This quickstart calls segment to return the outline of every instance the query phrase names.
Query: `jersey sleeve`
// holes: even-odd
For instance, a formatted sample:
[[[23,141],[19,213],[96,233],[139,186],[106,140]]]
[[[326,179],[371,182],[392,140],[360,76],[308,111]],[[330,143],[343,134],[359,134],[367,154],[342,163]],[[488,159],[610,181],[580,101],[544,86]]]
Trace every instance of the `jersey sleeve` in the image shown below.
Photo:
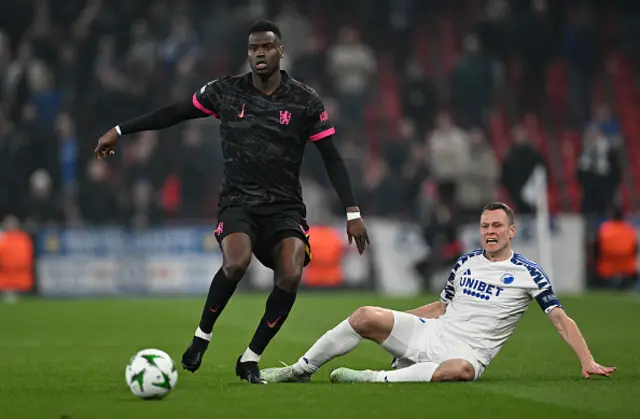
[[[452,268],[448,277],[447,282],[440,296],[441,301],[445,304],[449,304],[453,300],[455,293],[455,282],[456,276],[460,268],[464,262],[463,258],[459,258]]]
[[[218,80],[213,80],[201,87],[198,91],[193,94],[192,101],[194,106],[203,112],[214,117],[219,118],[220,113],[221,93],[220,85]]]
[[[311,141],[317,141],[331,135],[335,134],[335,130],[330,121],[322,100],[316,92],[312,92],[307,108],[305,133]]]
[[[532,280],[536,284],[537,288],[529,291],[530,296],[535,299],[543,311],[547,314],[554,308],[558,307],[563,308],[558,298],[555,294],[548,276],[540,266],[531,264],[533,265],[527,267]]]

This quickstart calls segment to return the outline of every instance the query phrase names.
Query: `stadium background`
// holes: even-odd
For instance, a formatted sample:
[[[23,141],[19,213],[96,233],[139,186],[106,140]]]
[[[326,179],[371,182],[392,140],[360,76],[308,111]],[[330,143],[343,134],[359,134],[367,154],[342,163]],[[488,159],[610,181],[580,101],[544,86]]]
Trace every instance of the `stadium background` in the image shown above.
[[[168,2],[70,1],[57,4],[46,1],[5,1],[1,7],[0,68],[2,87],[0,162],[0,215],[6,225],[19,225],[35,239],[36,287],[44,293],[202,292],[220,262],[219,251],[209,232],[215,224],[217,196],[221,172],[218,120],[199,120],[159,132],[147,132],[122,139],[117,155],[105,161],[96,161],[91,153],[99,135],[120,121],[190,95],[211,78],[246,71],[246,27],[257,18],[272,18],[281,24],[286,52],[283,68],[321,93],[338,133],[337,137],[375,244],[362,259],[333,242],[345,236],[321,235],[332,242],[329,253],[315,240],[316,256],[330,264],[343,251],[344,269],[325,282],[314,277],[311,285],[342,285],[412,294],[423,289],[437,289],[432,273],[450,264],[455,255],[475,246],[470,229],[484,203],[500,198],[518,210],[522,251],[560,271],[555,284],[559,291],[580,291],[593,282],[591,242],[597,224],[616,203],[630,215],[637,211],[640,184],[636,77],[637,73],[638,7],[631,2],[461,1],[375,1],[371,2],[199,1]],[[342,227],[345,219],[317,152],[310,146],[303,170],[303,186],[310,224]],[[535,195],[547,189],[552,245],[535,226]],[[545,166],[549,187],[531,188],[531,175],[537,163]],[[570,271],[538,254],[544,247],[553,249],[554,260],[573,260]],[[257,265],[244,285],[269,283]]]
[[[505,200],[517,210],[519,234],[515,249],[544,265],[560,295],[581,294],[599,284],[594,276],[593,237],[614,204],[622,208],[632,223],[640,205],[640,107],[637,84],[640,5],[632,1],[463,0],[366,0],[330,1],[228,0],[139,1],[109,0],[5,0],[0,3],[0,216],[4,242],[0,258],[0,285],[7,301],[16,301],[15,290],[43,297],[162,296],[152,312],[191,307],[177,333],[194,322],[210,280],[222,261],[212,234],[222,162],[217,120],[200,119],[159,132],[144,132],[121,139],[116,156],[97,162],[93,149],[100,134],[127,118],[173,101],[190,97],[195,90],[214,77],[247,71],[245,47],[247,28],[254,20],[268,18],[281,24],[286,56],[282,66],[295,77],[319,90],[337,131],[336,139],[348,168],[372,239],[372,247],[361,257],[345,244],[344,216],[317,152],[309,146],[302,177],[309,221],[319,231],[314,242],[315,276],[304,273],[309,307],[321,307],[331,300],[342,317],[318,323],[312,335],[290,319],[290,333],[300,332],[299,348],[302,349],[335,320],[342,318],[356,304],[391,301],[385,296],[402,295],[407,305],[423,301],[423,292],[438,292],[445,280],[443,274],[457,254],[475,247],[479,209],[491,199]],[[78,307],[79,316],[95,316],[91,301],[53,300],[53,306],[26,298],[22,320],[6,311],[10,323],[2,323],[10,336],[28,346],[47,347],[28,332],[32,315],[63,319],[74,325],[69,314]],[[256,261],[242,285],[246,291],[271,288],[271,277]],[[123,297],[96,303],[110,312],[134,312]],[[576,297],[575,304],[588,317],[595,297]],[[638,313],[635,303],[626,306],[614,295],[608,302],[631,310],[620,314],[623,319]],[[256,309],[247,295],[240,305],[257,319],[262,299]],[[119,335],[116,319],[102,319],[101,327]],[[141,339],[118,350],[126,352],[145,344],[138,335],[128,331],[123,334]],[[166,344],[178,355],[184,335]],[[313,288],[335,290],[329,296],[313,297]],[[0,345],[6,359],[16,359],[10,348]],[[14,380],[23,370],[5,370]],[[533,176],[534,168],[543,167],[541,179]],[[191,294],[188,306],[177,294]],[[610,335],[598,334],[602,346]],[[8,240],[9,232],[23,231]]]

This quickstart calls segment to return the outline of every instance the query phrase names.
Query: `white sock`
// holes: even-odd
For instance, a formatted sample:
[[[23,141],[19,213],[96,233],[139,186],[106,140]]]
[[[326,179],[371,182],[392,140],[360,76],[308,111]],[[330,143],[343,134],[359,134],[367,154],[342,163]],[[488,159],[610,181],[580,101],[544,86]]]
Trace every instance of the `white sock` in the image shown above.
[[[200,327],[198,327],[195,332],[195,336],[205,340],[210,341],[212,336],[212,333],[206,333],[201,330]]]
[[[360,342],[362,338],[352,327],[346,319],[335,327],[327,332],[315,342],[313,346],[302,356],[294,366],[294,371],[299,375],[306,373],[313,373],[330,360],[338,356],[346,354],[355,348]]]
[[[240,359],[240,362],[259,362],[261,355],[257,354],[250,349],[248,347]]]
[[[377,371],[374,380],[376,382],[430,382],[434,373],[439,366],[439,364],[432,362],[421,362],[401,369],[390,371]]]

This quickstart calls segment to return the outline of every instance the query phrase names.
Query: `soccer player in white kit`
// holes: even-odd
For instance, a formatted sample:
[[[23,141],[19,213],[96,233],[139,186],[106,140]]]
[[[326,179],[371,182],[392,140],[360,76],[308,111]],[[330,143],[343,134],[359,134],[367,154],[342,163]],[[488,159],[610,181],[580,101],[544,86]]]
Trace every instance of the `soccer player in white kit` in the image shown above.
[[[313,373],[330,360],[351,351],[365,338],[379,344],[395,357],[392,371],[356,370],[338,367],[329,375],[332,382],[400,382],[467,381],[479,379],[485,370],[509,338],[531,301],[535,299],[581,362],[582,376],[588,378],[592,375],[610,376],[616,368],[600,366],[594,359],[576,323],[566,314],[553,290],[549,279],[539,265],[512,251],[511,242],[515,235],[514,213],[507,204],[496,202],[486,206],[481,214],[480,227],[483,248],[460,257],[453,267],[439,301],[405,312],[375,307],[360,307],[348,318],[326,333],[292,366],[264,369],[261,376],[268,382],[308,381]]]

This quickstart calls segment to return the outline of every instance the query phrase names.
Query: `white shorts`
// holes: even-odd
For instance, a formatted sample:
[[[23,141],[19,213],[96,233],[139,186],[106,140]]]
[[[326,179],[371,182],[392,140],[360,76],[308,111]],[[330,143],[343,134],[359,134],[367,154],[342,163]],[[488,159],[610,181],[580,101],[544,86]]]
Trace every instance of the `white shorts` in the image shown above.
[[[394,325],[391,333],[382,345],[387,351],[397,358],[393,364],[393,368],[402,368],[419,362],[434,362],[439,364],[452,359],[464,359],[472,365],[475,371],[475,380],[479,379],[484,372],[486,366],[479,362],[476,352],[469,345],[441,332],[438,319],[424,319],[411,314],[392,310],[394,317]]]

